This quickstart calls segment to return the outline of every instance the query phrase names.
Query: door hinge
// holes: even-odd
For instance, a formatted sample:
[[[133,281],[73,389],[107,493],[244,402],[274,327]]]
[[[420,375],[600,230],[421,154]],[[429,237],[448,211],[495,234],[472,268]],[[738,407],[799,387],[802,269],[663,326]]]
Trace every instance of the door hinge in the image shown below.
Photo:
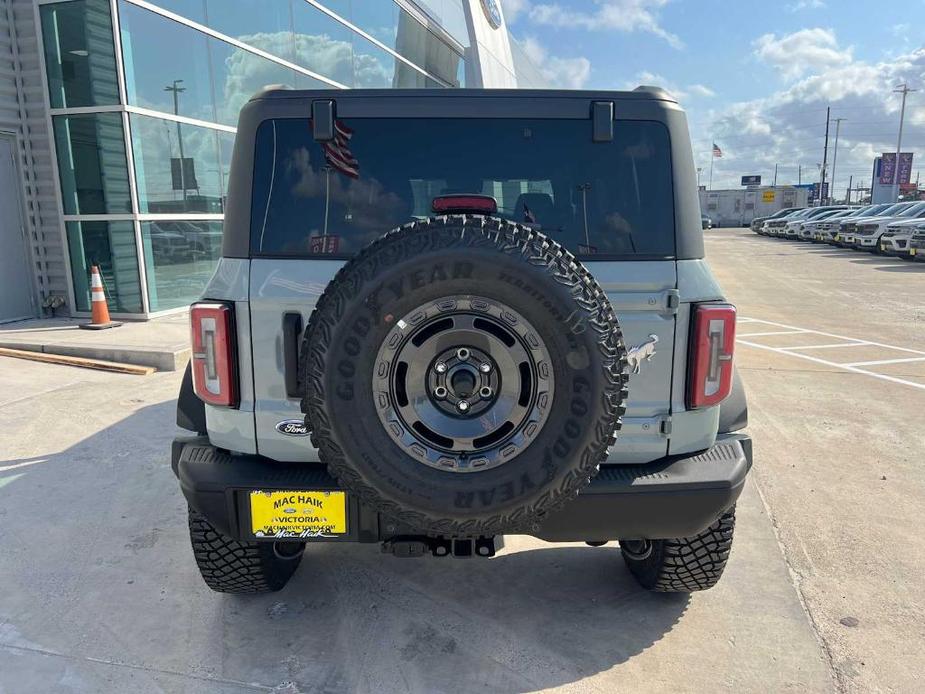
[[[672,429],[672,421],[670,415],[666,415],[659,418],[658,425],[659,433],[663,436],[670,436]]]

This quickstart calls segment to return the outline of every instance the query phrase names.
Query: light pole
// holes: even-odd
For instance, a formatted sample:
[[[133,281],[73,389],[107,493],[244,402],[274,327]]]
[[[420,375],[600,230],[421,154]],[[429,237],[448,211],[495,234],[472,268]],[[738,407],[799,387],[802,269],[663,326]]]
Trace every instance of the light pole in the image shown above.
[[[918,91],[909,88],[907,83],[903,83],[893,88],[893,93],[902,93],[902,99],[898,139],[895,163],[894,162],[893,183],[893,201],[898,200],[899,194],[899,180],[900,160],[902,141],[904,115],[906,100],[908,93]]]
[[[703,169],[703,167],[697,167],[696,172],[697,170],[697,178],[698,190],[699,190],[701,183],[701,176]]]
[[[846,118],[836,118],[834,120],[836,124],[836,129],[834,147],[832,168],[831,177],[830,188],[833,193],[833,198],[836,184],[836,173],[837,155],[839,138],[840,124]]]
[[[187,191],[184,168],[184,156],[181,123],[177,121],[176,126],[178,142],[179,156],[180,160],[179,165],[180,180],[184,204],[184,208],[186,207]],[[174,114],[179,116],[179,94],[187,90],[185,87],[179,87],[185,81],[181,79],[175,79],[171,86],[165,86],[164,91],[173,92],[174,110]]]

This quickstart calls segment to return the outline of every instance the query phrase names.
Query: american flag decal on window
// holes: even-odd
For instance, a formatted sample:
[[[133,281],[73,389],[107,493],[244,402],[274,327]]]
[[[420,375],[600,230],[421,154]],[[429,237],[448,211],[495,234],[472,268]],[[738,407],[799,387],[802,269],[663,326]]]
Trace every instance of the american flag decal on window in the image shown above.
[[[333,141],[324,144],[325,159],[330,166],[345,175],[355,179],[359,177],[359,164],[349,147],[349,143],[353,136],[352,130],[339,121],[335,121],[335,137]]]

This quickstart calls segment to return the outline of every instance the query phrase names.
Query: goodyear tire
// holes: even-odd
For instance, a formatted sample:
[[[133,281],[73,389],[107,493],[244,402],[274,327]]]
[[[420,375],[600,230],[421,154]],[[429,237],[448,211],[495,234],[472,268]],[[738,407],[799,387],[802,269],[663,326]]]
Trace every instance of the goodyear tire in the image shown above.
[[[272,592],[282,589],[293,575],[301,562],[303,546],[296,543],[290,543],[277,547],[272,543],[239,541],[221,534],[202,514],[189,507],[188,518],[191,545],[197,566],[204,581],[212,591],[235,594],[250,594]]]
[[[695,536],[684,538],[647,541],[620,540],[621,551],[628,568],[641,587],[654,592],[687,593],[710,589],[718,583],[724,571],[732,546],[735,522],[734,506],[710,526]]]
[[[322,461],[350,492],[406,529],[455,537],[486,535],[532,528],[589,483],[614,440],[626,400],[626,353],[619,325],[607,297],[591,275],[568,251],[533,229],[495,218],[455,215],[410,223],[377,240],[342,268],[321,297],[305,331],[302,348],[303,412]]]

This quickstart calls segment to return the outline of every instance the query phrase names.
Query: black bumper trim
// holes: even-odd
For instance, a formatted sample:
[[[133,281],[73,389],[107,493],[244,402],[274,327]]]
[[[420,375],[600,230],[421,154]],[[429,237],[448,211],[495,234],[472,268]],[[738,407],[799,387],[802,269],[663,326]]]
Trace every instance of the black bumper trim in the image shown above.
[[[542,522],[532,535],[548,541],[590,541],[645,538],[652,539],[687,537],[702,531],[736,502],[752,463],[751,439],[743,433],[720,435],[714,447],[696,454],[669,457],[643,465],[605,466],[577,498]],[[187,501],[223,533],[236,538],[250,538],[244,523],[249,515],[246,492],[251,489],[341,489],[322,464],[310,463],[286,463],[252,455],[235,455],[210,445],[206,436],[176,438],[172,447],[172,467]],[[313,541],[377,542],[395,533],[382,534],[378,514],[351,497],[348,510],[348,534],[337,538],[319,538]]]

